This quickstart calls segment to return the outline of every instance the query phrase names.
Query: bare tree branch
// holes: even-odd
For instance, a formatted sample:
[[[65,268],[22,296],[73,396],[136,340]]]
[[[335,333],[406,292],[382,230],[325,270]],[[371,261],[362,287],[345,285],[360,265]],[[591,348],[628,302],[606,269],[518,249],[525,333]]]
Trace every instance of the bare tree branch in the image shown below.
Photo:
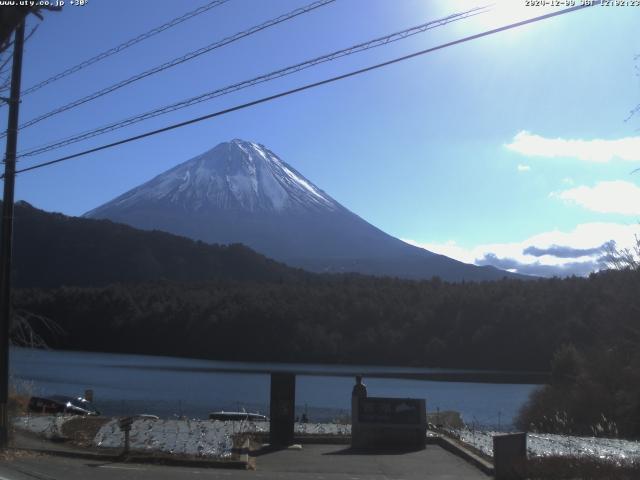
[[[619,249],[615,247],[615,243],[606,247],[605,262],[609,269],[622,270],[640,270],[640,236],[635,235],[635,245],[629,248]]]
[[[10,340],[12,345],[34,348],[49,348],[45,340],[36,330],[36,324],[40,324],[40,328],[45,330],[50,335],[54,337],[67,334],[57,323],[52,320],[25,310],[15,309],[11,318],[10,335]]]

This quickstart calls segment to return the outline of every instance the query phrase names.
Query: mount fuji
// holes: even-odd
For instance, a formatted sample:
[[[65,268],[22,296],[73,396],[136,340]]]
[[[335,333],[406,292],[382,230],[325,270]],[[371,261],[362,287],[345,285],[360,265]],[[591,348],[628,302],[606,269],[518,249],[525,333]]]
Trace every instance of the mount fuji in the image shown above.
[[[492,267],[480,267],[463,263],[408,244],[383,232],[347,209],[263,145],[236,139],[224,143],[155,177],[149,181],[86,213],[86,217],[111,220],[147,230],[161,230],[210,243],[242,243],[261,253],[290,265],[318,272],[354,272],[410,278],[428,278],[438,276],[446,280],[485,280],[501,278],[512,274]]]

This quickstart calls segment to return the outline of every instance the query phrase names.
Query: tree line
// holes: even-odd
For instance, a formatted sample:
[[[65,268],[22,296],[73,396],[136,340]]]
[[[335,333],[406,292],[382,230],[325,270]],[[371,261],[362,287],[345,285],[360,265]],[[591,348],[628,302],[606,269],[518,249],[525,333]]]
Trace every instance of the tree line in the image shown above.
[[[163,281],[93,287],[62,287],[50,289],[20,289],[13,300],[16,307],[55,321],[65,333],[53,336],[46,331],[39,332],[51,346],[58,348],[184,356],[228,360],[359,363],[544,371],[550,369],[554,355],[563,345],[570,344],[584,352],[639,345],[636,329],[640,275],[634,271],[607,271],[586,278],[546,279],[531,281],[509,280],[475,283],[450,283],[439,280],[417,281],[349,275],[315,276],[272,282],[221,281],[185,283]]]

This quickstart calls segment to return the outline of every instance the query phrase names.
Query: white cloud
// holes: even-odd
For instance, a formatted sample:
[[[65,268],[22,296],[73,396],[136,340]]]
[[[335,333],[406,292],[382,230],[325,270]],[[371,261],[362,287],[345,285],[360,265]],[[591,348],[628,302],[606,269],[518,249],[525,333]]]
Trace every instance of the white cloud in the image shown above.
[[[475,257],[472,249],[467,249],[458,245],[453,239],[443,244],[419,242],[411,239],[402,238],[403,241],[412,245],[429,250],[430,251],[467,263],[473,264],[475,260]]]
[[[606,181],[599,182],[593,187],[581,186],[550,194],[552,197],[556,197],[561,199],[568,203],[573,203],[595,212],[604,213],[615,213],[627,215],[640,215],[640,187],[632,183],[624,181]]]
[[[613,241],[618,248],[630,248],[635,240],[635,235],[640,234],[640,227],[634,224],[628,225],[613,223],[596,222],[577,225],[572,231],[564,232],[557,230],[541,233],[517,242],[484,244],[469,248],[465,248],[454,241],[443,243],[417,242],[412,240],[402,239],[406,242],[461,261],[478,265],[490,265],[519,273],[544,276],[586,275],[603,267],[602,259],[608,243]]]
[[[526,172],[531,170],[531,168],[529,165],[519,164],[518,163],[517,170],[520,172]]]
[[[505,144],[506,148],[526,156],[533,156],[553,158],[561,157],[574,158],[585,161],[603,163],[617,158],[628,161],[640,161],[640,136],[622,138],[613,140],[595,139],[588,140],[578,139],[548,138],[533,134],[527,131],[520,131],[509,144]]]

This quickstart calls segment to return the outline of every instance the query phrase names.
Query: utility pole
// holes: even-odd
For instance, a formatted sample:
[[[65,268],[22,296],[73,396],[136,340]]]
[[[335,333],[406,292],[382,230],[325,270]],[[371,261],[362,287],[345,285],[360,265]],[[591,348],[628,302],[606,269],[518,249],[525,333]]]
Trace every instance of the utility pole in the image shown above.
[[[4,186],[2,212],[0,248],[0,448],[7,448],[9,429],[8,406],[9,380],[9,336],[11,316],[11,263],[13,228],[14,192],[20,95],[22,62],[25,26],[25,19],[17,27],[15,31],[13,57],[11,85],[9,102],[8,125],[7,133],[4,178]]]

